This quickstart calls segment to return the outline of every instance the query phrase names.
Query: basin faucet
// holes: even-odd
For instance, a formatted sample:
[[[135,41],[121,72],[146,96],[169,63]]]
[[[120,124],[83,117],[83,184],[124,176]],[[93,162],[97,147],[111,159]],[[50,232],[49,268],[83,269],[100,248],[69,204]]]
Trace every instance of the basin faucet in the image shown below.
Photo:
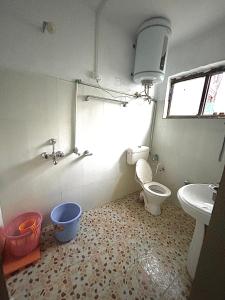
[[[215,184],[210,184],[209,187],[212,191],[213,193],[213,198],[212,196],[213,201],[215,201],[219,187],[219,183]]]

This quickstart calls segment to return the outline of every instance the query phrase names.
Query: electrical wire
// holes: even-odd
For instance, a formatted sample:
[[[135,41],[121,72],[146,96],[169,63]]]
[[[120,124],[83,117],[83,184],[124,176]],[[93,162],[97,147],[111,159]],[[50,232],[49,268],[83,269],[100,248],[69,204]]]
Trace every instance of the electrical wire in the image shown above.
[[[100,17],[105,6],[108,0],[101,0],[101,1],[97,8],[95,18],[95,48],[94,67],[94,77],[96,81],[99,88],[111,96],[112,98],[117,99],[125,99],[126,102],[126,96],[116,96],[107,90],[102,87],[99,82],[100,81],[99,72],[99,37],[100,21]],[[141,94],[137,93],[132,97],[129,98],[139,98],[141,97],[150,104],[152,100],[152,99],[149,95],[149,89],[151,85],[151,82],[149,85],[149,82],[145,82],[144,85],[144,90]],[[142,95],[144,92],[144,96]]]
[[[105,89],[99,84],[99,80],[97,78],[96,80],[97,84],[101,90],[102,90],[111,96],[112,98],[117,99],[124,99],[125,102],[127,97],[128,96],[116,96],[112,94],[112,93]]]

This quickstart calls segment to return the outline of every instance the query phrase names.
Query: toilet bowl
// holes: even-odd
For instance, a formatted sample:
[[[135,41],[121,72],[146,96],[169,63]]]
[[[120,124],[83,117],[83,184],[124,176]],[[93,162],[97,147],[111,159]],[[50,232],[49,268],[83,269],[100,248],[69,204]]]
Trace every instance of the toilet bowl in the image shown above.
[[[141,191],[140,196],[144,201],[145,205],[145,209],[151,213],[151,214],[156,216],[161,214],[161,208],[160,206],[166,198],[167,198],[171,195],[171,191],[165,186],[157,182],[152,181],[152,171],[150,166],[146,160],[144,159],[139,159],[136,164],[136,179],[141,186],[143,190]]]

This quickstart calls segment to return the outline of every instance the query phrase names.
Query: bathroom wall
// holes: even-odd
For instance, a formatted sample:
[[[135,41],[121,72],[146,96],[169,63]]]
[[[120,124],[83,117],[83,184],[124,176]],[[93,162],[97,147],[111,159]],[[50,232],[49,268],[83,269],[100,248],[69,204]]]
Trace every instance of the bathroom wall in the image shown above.
[[[80,87],[78,96],[77,131],[76,144],[80,151],[87,150],[93,152],[93,156],[80,159],[71,153],[74,146],[73,129],[73,119],[74,83],[67,81],[79,78],[94,83],[89,74],[93,71],[94,59],[94,12],[86,6],[84,1],[67,0],[65,5],[64,1],[54,0],[26,1],[28,0],[10,1],[2,0],[1,4],[0,17],[0,113],[0,205],[2,209],[4,221],[7,222],[13,215],[26,210],[39,210],[46,215],[54,205],[62,201],[78,201],[84,209],[89,209],[137,190],[139,186],[134,182],[134,166],[127,166],[125,151],[130,145],[148,144],[151,119],[151,106],[141,100],[132,100],[126,109],[116,104],[97,101],[83,102],[85,95],[111,96],[92,88]],[[133,57],[132,38],[118,27],[101,19],[99,71],[103,78],[101,85],[127,91],[134,91],[139,88],[131,82],[130,76]],[[51,152],[52,148],[46,143],[52,137],[57,139],[56,150],[63,150],[67,155],[57,166],[53,166],[52,162],[43,160],[39,155],[44,151]],[[55,34],[41,33],[40,27],[43,20],[49,20],[55,22],[56,30]]]
[[[152,107],[148,104],[140,100],[134,100],[125,108],[117,104],[94,100],[84,101],[84,95],[99,95],[108,96],[103,92],[99,93],[96,89],[80,87],[79,92],[77,111],[77,139],[76,144],[81,152],[87,149],[93,152],[93,156],[81,158],[71,153],[74,146],[73,129],[73,117],[74,83],[67,82],[56,78],[24,72],[17,72],[4,69],[0,69],[0,157],[0,197],[4,220],[8,220],[11,216],[21,211],[30,210],[39,210],[45,214],[57,203],[61,201],[78,201],[84,209],[90,209],[110,200],[115,199],[140,189],[134,180],[134,166],[127,166],[125,150],[131,145],[149,144],[149,131],[151,111]],[[53,137],[57,139],[56,150],[63,150],[67,156],[61,160],[58,165],[54,166],[51,160],[46,161],[39,156],[44,151],[51,152],[52,148],[48,144],[48,140]]]
[[[29,71],[53,76],[64,79],[73,79],[80,78],[86,80],[91,81],[90,75],[93,71],[94,61],[94,41],[95,19],[95,12],[88,7],[85,0],[42,0],[36,1],[22,0],[14,1],[2,0],[0,12],[0,65],[8,68]],[[100,30],[99,34],[100,38],[99,49],[99,72],[102,77],[102,84],[113,87],[118,86],[122,86],[126,89],[136,88],[129,77],[133,67],[133,55],[132,38],[116,24],[112,24],[105,20],[103,11],[100,21]],[[43,21],[52,21],[55,25],[56,30],[54,34],[42,33],[41,28]]]
[[[158,104],[157,117],[153,144],[154,152],[159,154],[160,161],[165,168],[165,172],[159,173],[157,178],[173,190],[173,199],[176,200],[176,191],[182,186],[185,179],[193,183],[198,183],[219,182],[225,162],[225,156],[222,162],[218,162],[218,158],[225,132],[224,120],[190,119],[162,119],[167,83],[166,79],[163,85],[158,88],[158,98],[162,100]],[[181,44],[171,48],[169,54],[168,60],[167,75],[168,76],[219,61],[225,59],[224,51],[225,47],[225,38],[224,23],[218,27],[213,28],[209,31],[205,32],[191,40],[187,40]]]

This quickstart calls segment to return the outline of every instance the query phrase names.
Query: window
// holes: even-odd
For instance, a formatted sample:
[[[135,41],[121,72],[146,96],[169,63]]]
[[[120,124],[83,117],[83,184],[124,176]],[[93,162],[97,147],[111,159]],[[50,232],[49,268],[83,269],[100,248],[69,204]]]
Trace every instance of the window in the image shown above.
[[[166,118],[175,118],[179,117],[188,118],[225,118],[225,67],[221,67],[208,70],[204,72],[195,73],[180,77],[175,77],[170,80],[169,94],[168,98],[166,114]]]

